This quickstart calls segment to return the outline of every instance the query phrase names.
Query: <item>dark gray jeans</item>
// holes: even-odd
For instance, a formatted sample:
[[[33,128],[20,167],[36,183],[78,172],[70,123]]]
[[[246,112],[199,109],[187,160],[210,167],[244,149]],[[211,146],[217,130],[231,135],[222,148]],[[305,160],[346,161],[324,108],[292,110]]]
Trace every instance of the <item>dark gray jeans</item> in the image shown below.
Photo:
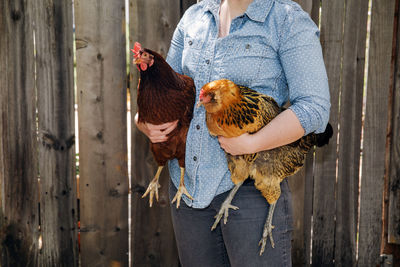
[[[269,207],[268,202],[254,186],[253,181],[244,183],[238,191],[233,200],[231,205],[239,206],[237,211],[230,209],[227,224],[223,225],[223,218],[215,230],[211,231],[215,216],[229,192],[216,196],[209,206],[203,209],[190,208],[182,201],[178,210],[175,205],[171,205],[171,212],[180,261],[183,267],[208,267],[231,266],[237,267],[286,266],[291,266],[291,234],[293,227],[291,195],[286,179],[281,184],[281,196],[278,201],[274,212],[273,221],[274,228],[272,232],[276,248],[272,248],[269,238],[263,255],[259,256],[259,242],[261,238]],[[170,200],[175,194],[177,189],[170,182]]]

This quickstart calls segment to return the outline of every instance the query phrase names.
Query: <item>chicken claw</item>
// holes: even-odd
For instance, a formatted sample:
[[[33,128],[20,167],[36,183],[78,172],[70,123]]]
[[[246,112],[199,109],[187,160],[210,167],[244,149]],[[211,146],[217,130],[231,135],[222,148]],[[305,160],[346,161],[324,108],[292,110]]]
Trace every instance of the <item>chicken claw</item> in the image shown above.
[[[184,184],[184,173],[185,169],[183,168],[181,168],[181,170],[180,183],[176,194],[173,199],[171,203],[177,202],[176,204],[176,208],[179,208],[180,204],[180,200],[181,200],[183,194],[184,194],[189,198],[192,200],[193,200],[193,198],[188,192]]]
[[[228,213],[230,208],[234,210],[240,209],[239,208],[239,207],[231,205],[232,204],[228,203],[225,201],[221,207],[219,211],[215,217],[216,219],[211,229],[212,232],[216,227],[220,221],[223,215],[224,215],[224,224],[228,223],[227,222],[227,219],[229,215]]]
[[[179,208],[180,204],[180,200],[181,200],[183,194],[184,194],[189,198],[192,200],[193,200],[193,198],[188,192],[185,186],[184,185],[180,185],[176,194],[173,199],[171,203],[177,202],[176,204],[176,208]]]
[[[267,219],[265,224],[263,233],[262,238],[259,243],[259,246],[261,246],[260,252],[260,256],[262,255],[265,249],[266,244],[268,236],[270,237],[270,240],[272,248],[274,248],[274,242],[272,234],[272,229],[274,229],[274,226],[272,226],[272,219],[276,203],[276,202],[272,204],[271,204]]]
[[[159,179],[160,174],[163,168],[163,166],[159,166],[155,176],[151,182],[150,183],[146,191],[143,195],[142,198],[146,197],[150,192],[149,200],[149,204],[151,208],[152,207],[154,194],[157,202],[159,198],[158,189],[159,187],[160,189],[160,185],[158,181]]]
[[[244,182],[240,182],[235,185],[235,186],[231,191],[228,196],[223,203],[219,211],[215,217],[216,219],[212,227],[211,226],[211,231],[213,231],[216,227],[220,221],[223,215],[224,215],[224,224],[228,223],[227,222],[227,219],[229,215],[229,209],[231,208],[234,210],[240,209],[236,206],[231,205],[233,198],[240,187],[243,183]]]

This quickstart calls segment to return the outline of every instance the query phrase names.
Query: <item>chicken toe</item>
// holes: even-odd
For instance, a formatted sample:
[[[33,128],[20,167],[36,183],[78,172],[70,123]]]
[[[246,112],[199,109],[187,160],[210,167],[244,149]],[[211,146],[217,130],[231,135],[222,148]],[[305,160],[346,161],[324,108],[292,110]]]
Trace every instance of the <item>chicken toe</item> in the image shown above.
[[[212,227],[211,226],[211,231],[213,231],[221,220],[222,216],[224,216],[224,224],[228,223],[227,222],[227,219],[229,215],[229,210],[230,208],[234,210],[240,209],[237,206],[231,205],[233,198],[242,184],[244,183],[239,181],[231,191],[228,196],[223,203],[219,211],[215,217],[216,219]]]
[[[173,199],[171,203],[174,203],[176,200],[176,208],[179,208],[180,204],[180,200],[181,200],[183,194],[185,194],[189,199],[193,200],[193,198],[189,193],[186,188],[184,184],[184,173],[185,169],[183,168],[181,168],[181,170],[180,183],[176,194]]]
[[[159,197],[158,192],[158,188],[160,188],[159,180],[160,174],[164,166],[159,166],[156,173],[155,177],[153,179],[150,183],[146,191],[143,195],[142,198],[146,197],[149,193],[150,194],[149,199],[149,203],[150,207],[152,207],[153,201],[155,195],[157,202]]]

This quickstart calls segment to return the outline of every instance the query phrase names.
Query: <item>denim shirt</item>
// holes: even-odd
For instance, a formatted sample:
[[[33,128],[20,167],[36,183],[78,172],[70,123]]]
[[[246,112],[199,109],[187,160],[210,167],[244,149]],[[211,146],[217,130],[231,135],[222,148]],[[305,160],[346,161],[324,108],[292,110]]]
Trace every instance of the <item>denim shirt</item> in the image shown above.
[[[193,78],[196,88],[196,101],[198,101],[199,93],[202,86],[211,81],[224,78],[229,79],[237,84],[246,86],[273,97],[280,106],[290,102],[290,108],[299,120],[306,134],[313,132],[323,132],[329,119],[330,101],[328,82],[319,39],[319,30],[307,13],[302,10],[298,4],[288,0],[254,0],[244,14],[232,20],[229,34],[222,38],[218,38],[219,12],[220,0],[204,0],[187,10],[175,30],[167,57],[167,61],[175,71]],[[185,203],[189,206],[196,208],[206,208],[215,196],[231,189],[234,185],[231,180],[224,151],[220,147],[217,139],[209,134],[205,120],[205,110],[203,106],[194,108],[194,113],[187,136],[185,166],[185,186],[194,199],[193,201],[183,196]],[[170,175],[175,186],[179,187],[180,168],[175,158],[169,162]]]

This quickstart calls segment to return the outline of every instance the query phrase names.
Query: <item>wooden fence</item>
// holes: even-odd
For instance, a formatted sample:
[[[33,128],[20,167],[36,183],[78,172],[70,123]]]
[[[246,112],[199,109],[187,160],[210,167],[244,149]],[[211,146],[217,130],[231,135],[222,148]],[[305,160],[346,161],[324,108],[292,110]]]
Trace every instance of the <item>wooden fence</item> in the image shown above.
[[[162,176],[160,200],[152,209],[141,196],[155,172],[155,164],[149,151],[147,139],[133,126],[131,130],[131,182],[128,173],[128,128],[127,117],[127,91],[132,98],[130,114],[135,114],[137,71],[126,59],[126,14],[129,14],[129,47],[136,41],[166,56],[173,31],[185,9],[197,1],[193,0],[129,0],[127,7],[125,1],[89,0],[46,1],[0,0],[0,248],[1,266],[130,266],[180,266],[170,219],[166,171]],[[336,131],[330,145],[309,154],[305,168],[290,180],[294,201],[293,266],[374,266],[400,262],[400,77],[399,0],[368,1],[364,0],[298,0],[321,29],[321,42],[330,85],[332,106],[330,121]],[[74,136],[79,131],[79,187],[76,176]],[[74,126],[74,102],[78,104],[78,130]],[[76,55],[76,79],[74,79],[74,55]]]

